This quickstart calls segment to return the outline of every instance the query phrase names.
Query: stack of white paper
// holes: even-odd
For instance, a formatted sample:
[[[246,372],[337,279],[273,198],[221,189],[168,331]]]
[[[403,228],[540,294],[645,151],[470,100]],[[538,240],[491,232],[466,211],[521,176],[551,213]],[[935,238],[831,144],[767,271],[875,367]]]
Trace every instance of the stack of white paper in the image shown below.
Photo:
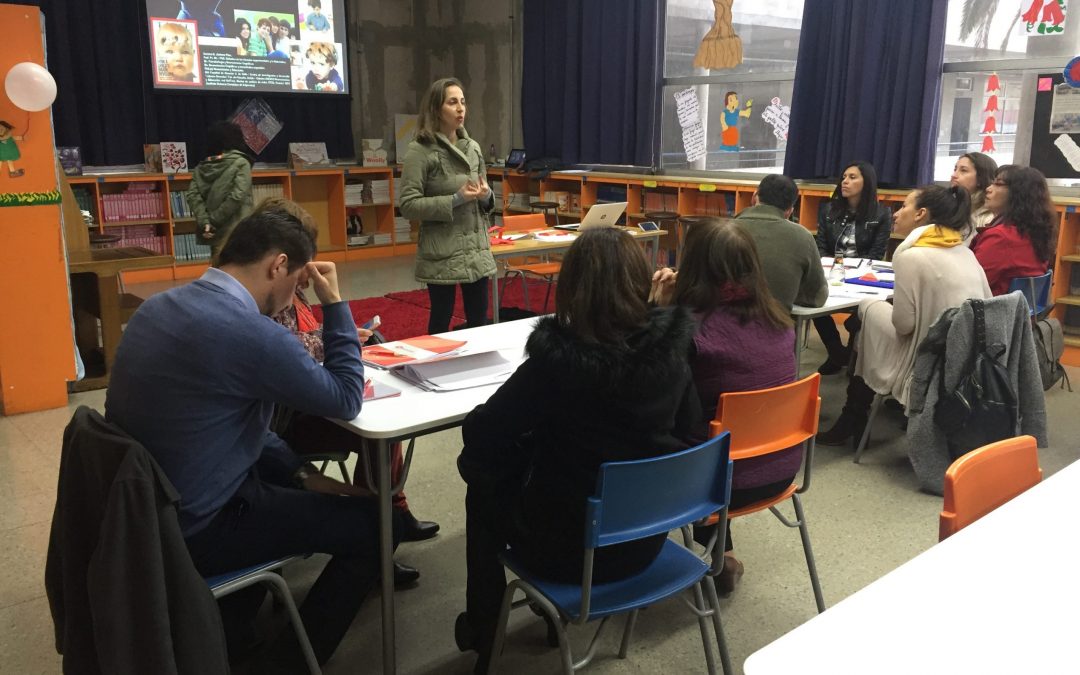
[[[497,351],[486,351],[396,366],[390,369],[394,374],[424,389],[431,391],[452,391],[504,382],[516,369],[519,362],[510,361]]]

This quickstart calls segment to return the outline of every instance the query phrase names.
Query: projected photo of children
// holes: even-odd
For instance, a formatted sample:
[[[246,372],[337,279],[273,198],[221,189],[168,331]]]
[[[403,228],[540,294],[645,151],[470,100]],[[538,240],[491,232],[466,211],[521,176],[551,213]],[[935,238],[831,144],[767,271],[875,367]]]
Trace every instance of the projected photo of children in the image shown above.
[[[323,0],[298,0],[297,12],[300,18],[301,39],[314,41],[323,40],[332,41],[334,20],[331,0],[325,0],[325,8]]]
[[[151,23],[154,58],[154,75],[156,83],[199,86],[202,84],[199,69],[199,55],[196,37],[197,31],[195,22],[176,20],[152,18]]]
[[[278,11],[242,10],[234,10],[234,25],[231,37],[237,38],[237,54],[242,56],[267,57],[283,60],[289,60],[292,49],[292,28],[296,21],[296,16]]]
[[[294,89],[331,93],[344,91],[345,87],[340,70],[339,62],[341,50],[341,45],[336,43],[314,41],[309,43],[304,51],[304,59],[302,64],[298,66],[294,64],[292,71]]]
[[[148,17],[172,17],[184,21],[194,21],[197,28],[192,35],[207,37],[228,37],[231,27],[228,22],[231,16],[235,0],[147,0]]]

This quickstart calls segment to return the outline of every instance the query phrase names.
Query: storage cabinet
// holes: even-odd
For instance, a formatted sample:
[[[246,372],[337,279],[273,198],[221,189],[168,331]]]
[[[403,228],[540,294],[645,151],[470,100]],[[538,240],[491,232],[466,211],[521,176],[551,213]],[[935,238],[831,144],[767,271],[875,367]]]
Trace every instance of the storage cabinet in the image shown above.
[[[319,258],[340,262],[367,258],[411,254],[415,252],[415,228],[395,215],[392,167],[334,167],[322,169],[254,171],[252,178],[255,204],[269,197],[292,198],[312,215],[318,226]],[[191,174],[151,174],[133,173],[72,177],[70,181],[81,208],[92,213],[91,238],[101,246],[142,246],[173,259],[171,265],[124,273],[125,282],[195,278],[201,275],[209,263],[210,248],[197,243],[196,222],[184,196],[191,183]],[[380,198],[364,199],[367,192]]]

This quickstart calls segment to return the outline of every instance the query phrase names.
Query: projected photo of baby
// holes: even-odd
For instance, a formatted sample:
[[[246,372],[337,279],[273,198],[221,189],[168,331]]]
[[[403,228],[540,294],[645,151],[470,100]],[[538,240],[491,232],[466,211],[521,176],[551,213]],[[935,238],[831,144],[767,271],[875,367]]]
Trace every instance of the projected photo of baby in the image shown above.
[[[314,41],[309,43],[304,51],[304,58],[302,64],[292,66],[293,89],[321,92],[342,92],[345,88],[339,64],[341,49],[341,45],[337,43]]]
[[[201,86],[202,82],[199,70],[199,53],[197,39],[197,22],[172,19],[151,18],[151,24],[155,66],[154,71],[155,82],[164,84]]]

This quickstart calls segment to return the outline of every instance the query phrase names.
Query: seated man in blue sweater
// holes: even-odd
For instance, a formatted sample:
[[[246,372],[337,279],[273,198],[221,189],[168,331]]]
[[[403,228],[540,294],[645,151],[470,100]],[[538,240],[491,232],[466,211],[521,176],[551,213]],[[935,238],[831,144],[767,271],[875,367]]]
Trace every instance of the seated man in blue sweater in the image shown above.
[[[275,403],[311,414],[351,420],[361,409],[364,381],[357,330],[346,303],[341,300],[334,263],[313,260],[317,229],[311,216],[289,200],[267,200],[236,226],[221,251],[218,264],[193,283],[150,297],[131,318],[119,346],[106,399],[106,415],[148,449],[182,497],[179,512],[182,531],[197,569],[206,576],[227,572],[292,554],[323,552],[333,556],[311,589],[300,611],[319,663],[328,661],[378,577],[377,505],[372,498],[357,496],[356,488],[317,473],[268,428]],[[308,281],[323,304],[325,361],[319,366],[289,331],[268,318],[290,304],[298,284]],[[284,670],[303,669],[302,657],[291,629],[286,631],[265,660]]]

